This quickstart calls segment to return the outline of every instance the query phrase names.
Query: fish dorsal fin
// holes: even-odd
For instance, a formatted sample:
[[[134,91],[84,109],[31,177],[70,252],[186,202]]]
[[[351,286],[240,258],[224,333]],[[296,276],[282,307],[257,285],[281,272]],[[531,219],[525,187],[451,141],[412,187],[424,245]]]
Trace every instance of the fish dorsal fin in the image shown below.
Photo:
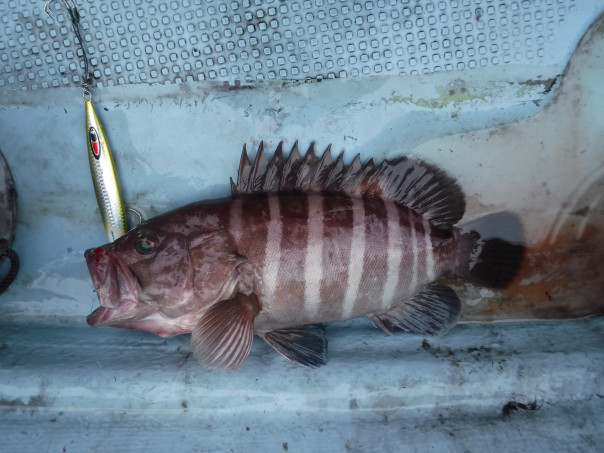
[[[405,156],[375,164],[371,159],[363,165],[358,154],[349,166],[343,163],[343,157],[341,153],[336,160],[332,160],[330,146],[319,158],[315,153],[314,144],[311,145],[305,155],[301,157],[296,141],[287,160],[283,158],[281,142],[270,162],[265,158],[263,142],[261,143],[254,162],[251,162],[244,146],[236,184],[231,180],[233,197],[258,193],[328,192],[368,198],[384,198],[409,207],[429,220],[433,226],[441,228],[450,228],[462,218],[465,210],[465,200],[463,192],[457,181],[437,166],[421,160]]]
[[[252,345],[254,332],[254,320],[259,310],[259,305],[256,296],[237,293],[234,298],[216,303],[204,313],[191,335],[191,346],[196,359],[204,366],[210,368],[237,369],[249,354]]]
[[[266,175],[263,186],[263,192],[270,193],[276,192],[279,190],[279,186],[281,179],[282,174],[285,161],[282,150],[282,143],[280,143],[271,160],[266,171]]]
[[[298,169],[295,186],[295,190],[304,192],[309,191],[311,181],[314,177],[320,160],[316,156],[314,150],[314,143],[311,144],[304,157],[301,164]]]

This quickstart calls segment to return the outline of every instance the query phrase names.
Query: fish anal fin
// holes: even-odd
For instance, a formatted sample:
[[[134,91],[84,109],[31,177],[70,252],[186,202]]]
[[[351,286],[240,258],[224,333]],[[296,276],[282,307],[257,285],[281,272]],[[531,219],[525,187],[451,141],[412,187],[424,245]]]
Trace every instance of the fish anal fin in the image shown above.
[[[422,335],[438,335],[444,333],[454,326],[461,310],[461,305],[458,297],[454,290],[447,286],[432,283],[427,285],[410,300],[402,302],[386,313],[370,315],[369,318],[376,326],[382,328],[387,334],[394,327]]]
[[[237,369],[249,354],[253,342],[254,328],[254,320],[259,310],[259,304],[257,298],[252,294],[248,296],[238,292],[234,298],[216,303],[205,312],[192,333],[191,344],[193,352],[199,363],[208,368]]]
[[[327,341],[324,334],[324,329],[322,325],[307,325],[305,326],[270,331],[260,335],[267,343],[288,360],[296,362],[308,367],[318,367],[327,363]]]

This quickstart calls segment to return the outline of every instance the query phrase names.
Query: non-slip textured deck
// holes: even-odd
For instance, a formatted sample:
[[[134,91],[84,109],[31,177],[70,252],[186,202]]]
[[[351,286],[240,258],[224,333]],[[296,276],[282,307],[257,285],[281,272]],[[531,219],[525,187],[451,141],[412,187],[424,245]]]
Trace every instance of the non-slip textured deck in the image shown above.
[[[581,35],[575,31],[598,5],[598,1],[553,0],[498,2],[476,0],[442,1],[374,0],[355,2],[335,0],[274,1],[206,1],[196,0],[153,2],[138,0],[103,1],[75,1],[80,13],[83,39],[90,58],[94,85],[105,86],[147,83],[177,83],[185,81],[207,81],[248,84],[264,80],[296,80],[359,77],[373,75],[421,74],[434,72],[514,65],[549,65],[559,63],[560,55],[570,50]],[[77,47],[66,10],[59,0],[50,3],[54,20],[43,13],[43,0],[21,0],[0,3],[0,88],[19,89],[40,89],[81,84],[82,77]]]

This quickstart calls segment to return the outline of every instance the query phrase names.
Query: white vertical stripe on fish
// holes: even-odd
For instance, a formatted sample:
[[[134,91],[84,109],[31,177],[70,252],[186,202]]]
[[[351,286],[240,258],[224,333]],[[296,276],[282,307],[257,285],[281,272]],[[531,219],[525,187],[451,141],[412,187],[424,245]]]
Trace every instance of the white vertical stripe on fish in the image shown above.
[[[412,262],[412,267],[411,265],[412,272],[410,285],[410,289],[413,291],[417,285],[418,275],[418,268],[419,254],[417,236],[416,230],[416,226],[414,222],[414,216],[409,214],[409,219],[411,235]]]
[[[431,230],[431,226],[428,220],[424,218],[423,222],[424,234],[426,262],[426,267],[427,281],[432,282],[435,278],[435,272],[434,253],[430,234]]]
[[[267,230],[266,247],[264,259],[264,268],[263,273],[264,281],[264,285],[267,297],[273,299],[277,284],[278,274],[281,258],[282,223],[280,212],[280,200],[278,196],[268,195],[269,219]]]
[[[354,198],[352,206],[353,210],[353,224],[351,248],[347,274],[346,291],[343,308],[343,319],[348,319],[352,313],[358,293],[360,283],[363,275],[365,248],[366,241],[365,234],[365,220],[364,203],[362,199]]]
[[[242,237],[242,200],[234,200],[231,205],[229,220],[229,231],[233,236],[236,242],[241,241]]]
[[[304,268],[305,278],[305,302],[304,309],[307,314],[316,314],[319,308],[321,299],[320,292],[323,275],[322,255],[323,239],[323,211],[322,196],[316,195],[308,195],[307,238],[307,244]]]
[[[400,236],[400,218],[398,210],[394,202],[386,201],[385,204],[387,212],[388,237],[387,260],[387,276],[382,295],[382,307],[387,308],[391,305],[399,280],[399,276],[403,253]]]

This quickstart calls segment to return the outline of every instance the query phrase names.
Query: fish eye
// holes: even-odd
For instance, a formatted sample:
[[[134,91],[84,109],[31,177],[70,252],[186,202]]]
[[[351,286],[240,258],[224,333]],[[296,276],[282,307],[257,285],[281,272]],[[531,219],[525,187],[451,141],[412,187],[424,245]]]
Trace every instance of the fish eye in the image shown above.
[[[157,242],[155,237],[150,234],[141,234],[136,240],[134,244],[135,249],[139,254],[144,255],[148,255],[154,252],[156,247]]]

